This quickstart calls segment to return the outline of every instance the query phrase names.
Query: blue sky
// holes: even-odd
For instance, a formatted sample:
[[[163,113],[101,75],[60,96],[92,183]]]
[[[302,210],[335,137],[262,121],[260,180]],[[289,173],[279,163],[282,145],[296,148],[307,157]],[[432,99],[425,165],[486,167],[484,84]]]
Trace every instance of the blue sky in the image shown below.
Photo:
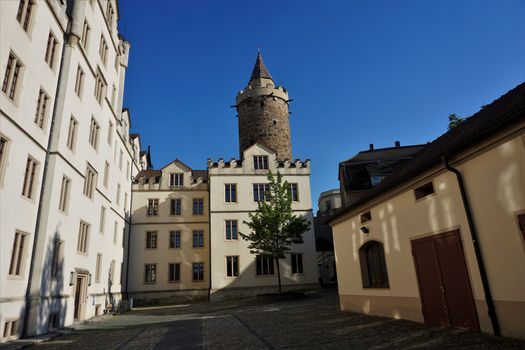
[[[337,172],[339,162],[374,144],[378,147],[390,147],[397,139],[403,145],[429,142],[446,131],[448,113],[468,116],[525,80],[525,0],[455,0],[309,1],[269,0],[262,2],[238,1],[156,1],[120,0],[120,30],[132,45],[126,83],[125,104],[131,111],[133,132],[141,133],[143,148],[150,144],[156,169],[177,158],[196,169],[205,168],[207,159],[238,157],[238,132],[234,106],[236,93],[246,85],[256,58],[257,45],[261,45],[264,59],[275,81],[288,89],[292,99],[291,108],[293,158],[312,159],[312,199],[315,203],[320,192],[338,187]]]

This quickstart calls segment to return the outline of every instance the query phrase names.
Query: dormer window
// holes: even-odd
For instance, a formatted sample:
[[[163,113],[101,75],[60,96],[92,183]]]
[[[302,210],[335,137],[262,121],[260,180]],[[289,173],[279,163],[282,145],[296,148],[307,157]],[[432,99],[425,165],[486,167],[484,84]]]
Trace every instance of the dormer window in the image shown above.
[[[268,156],[253,156],[254,164],[254,169],[268,169]]]
[[[170,173],[169,184],[169,186],[178,187],[182,187],[183,185],[183,173]]]

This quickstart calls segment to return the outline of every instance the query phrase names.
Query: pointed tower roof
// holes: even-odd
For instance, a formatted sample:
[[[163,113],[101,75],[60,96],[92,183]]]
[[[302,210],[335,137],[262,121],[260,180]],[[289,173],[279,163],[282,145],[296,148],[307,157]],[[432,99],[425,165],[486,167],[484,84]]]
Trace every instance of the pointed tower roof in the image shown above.
[[[261,53],[259,51],[257,57],[257,58],[251,75],[249,83],[255,80],[259,80],[263,78],[269,79],[273,81],[273,80],[267,68],[264,64]]]

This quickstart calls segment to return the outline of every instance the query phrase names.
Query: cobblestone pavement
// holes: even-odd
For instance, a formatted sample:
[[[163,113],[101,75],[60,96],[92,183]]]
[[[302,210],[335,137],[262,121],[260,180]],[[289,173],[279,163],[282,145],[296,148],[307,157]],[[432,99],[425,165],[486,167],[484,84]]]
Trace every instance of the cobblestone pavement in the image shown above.
[[[507,338],[499,338],[483,334],[431,327],[414,322],[367,316],[355,313],[342,312],[338,310],[336,291],[331,290],[311,294],[300,300],[270,303],[254,299],[153,308],[135,310],[124,315],[108,317],[88,322],[77,329],[54,339],[31,347],[36,350],[59,349],[141,349],[341,349],[441,349],[445,348],[466,349],[476,348],[485,349],[525,349],[525,341]]]

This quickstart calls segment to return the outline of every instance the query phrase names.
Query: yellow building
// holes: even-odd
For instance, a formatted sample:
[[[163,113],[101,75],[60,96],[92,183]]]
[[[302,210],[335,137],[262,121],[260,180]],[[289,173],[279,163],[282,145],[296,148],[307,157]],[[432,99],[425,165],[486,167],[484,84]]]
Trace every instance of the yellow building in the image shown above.
[[[355,203],[344,209],[330,220],[333,230],[341,310],[413,320],[435,325],[455,327],[514,337],[525,337],[525,84],[523,83],[429,144],[410,161],[404,164]]]

